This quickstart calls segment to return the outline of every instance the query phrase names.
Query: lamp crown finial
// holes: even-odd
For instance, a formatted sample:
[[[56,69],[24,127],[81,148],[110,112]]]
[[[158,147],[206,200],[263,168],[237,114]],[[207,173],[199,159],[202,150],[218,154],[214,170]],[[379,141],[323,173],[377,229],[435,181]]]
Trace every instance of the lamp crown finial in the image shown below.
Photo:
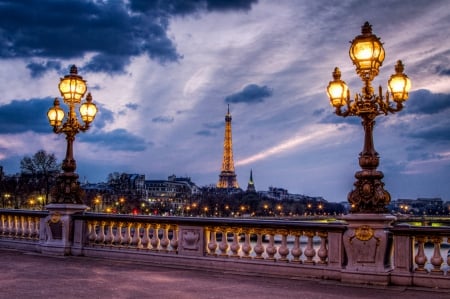
[[[404,69],[404,66],[401,60],[398,60],[396,65],[395,66],[395,70],[397,74],[399,74],[403,73]]]
[[[333,75],[333,79],[338,80],[340,80],[341,76],[341,72],[339,68],[337,67],[336,66],[332,74]]]
[[[362,34],[365,35],[371,35],[372,33],[372,25],[370,25],[370,23],[366,21],[362,27]]]
[[[70,74],[75,74],[75,76],[78,72],[76,65],[72,65],[70,69]]]

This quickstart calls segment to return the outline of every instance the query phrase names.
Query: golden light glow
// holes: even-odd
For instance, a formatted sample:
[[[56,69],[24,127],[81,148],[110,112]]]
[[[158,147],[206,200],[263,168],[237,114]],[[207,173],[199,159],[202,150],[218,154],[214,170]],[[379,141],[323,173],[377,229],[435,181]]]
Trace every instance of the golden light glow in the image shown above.
[[[394,101],[401,102],[407,100],[409,96],[409,91],[411,88],[411,80],[403,73],[404,67],[401,61],[399,60],[396,65],[395,68],[396,73],[391,76],[388,82],[388,86]]]
[[[97,108],[95,104],[93,103],[92,102],[92,97],[90,93],[88,93],[86,100],[86,102],[81,105],[79,109],[81,117],[84,122],[89,123],[93,121],[95,117],[97,112]]]
[[[379,69],[383,62],[385,57],[385,53],[384,49],[380,40],[377,36],[372,33],[371,25],[367,22],[362,26],[362,35],[357,36],[352,42],[349,52],[350,57],[356,67],[357,72],[363,80],[371,80],[378,75]]]
[[[340,69],[336,67],[333,72],[333,76],[334,80],[329,82],[327,89],[328,96],[330,100],[330,104],[334,107],[339,107],[343,106],[347,104],[347,100],[348,94],[349,93],[348,88],[345,82],[340,79],[341,78],[341,74]]]
[[[51,126],[60,126],[64,117],[65,113],[64,112],[60,107],[59,105],[59,101],[56,97],[54,101],[54,106],[48,110],[47,115],[48,118]]]
[[[82,79],[82,77],[77,74],[77,69],[75,65],[73,65],[70,70],[70,74],[61,79],[58,87],[66,103],[80,103],[81,99],[84,95],[87,89],[86,86],[86,81]]]

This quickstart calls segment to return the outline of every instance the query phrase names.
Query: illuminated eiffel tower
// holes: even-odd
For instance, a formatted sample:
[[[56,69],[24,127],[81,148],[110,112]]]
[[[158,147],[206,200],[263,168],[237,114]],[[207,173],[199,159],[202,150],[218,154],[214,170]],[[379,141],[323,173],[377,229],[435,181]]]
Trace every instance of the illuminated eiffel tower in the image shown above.
[[[237,183],[236,177],[233,158],[232,143],[232,134],[231,123],[232,119],[231,115],[229,111],[229,104],[228,107],[228,111],[225,117],[225,127],[224,146],[222,166],[221,172],[219,176],[219,180],[217,184],[217,188],[227,189],[230,188],[239,188],[238,181]]]

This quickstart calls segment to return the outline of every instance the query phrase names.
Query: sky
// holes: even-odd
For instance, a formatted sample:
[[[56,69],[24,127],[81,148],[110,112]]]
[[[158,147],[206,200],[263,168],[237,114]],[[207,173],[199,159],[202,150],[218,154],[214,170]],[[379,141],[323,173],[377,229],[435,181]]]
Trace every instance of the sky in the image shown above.
[[[450,4],[449,0],[373,1],[345,0],[340,1],[166,0],[67,1],[49,0],[33,1],[0,1],[0,162],[6,174],[20,172],[20,160],[42,149],[62,160],[66,149],[65,136],[53,133],[46,116],[54,98],[59,96],[58,85],[60,78],[69,73],[71,64],[78,66],[78,72],[85,80],[99,111],[90,129],[76,136],[74,153],[81,182],[102,182],[112,172],[145,174],[146,179],[165,179],[169,176],[190,177],[199,187],[217,183],[222,163],[225,116],[228,103],[232,117],[233,154],[238,182],[245,190],[252,169],[256,190],[263,191],[272,186],[286,189],[291,193],[322,197],[331,202],[343,202],[353,187],[355,172],[359,170],[358,157],[363,145],[363,131],[358,117],[343,118],[335,115],[325,92],[335,66],[339,67],[352,95],[361,91],[362,84],[348,55],[350,41],[361,32],[361,27],[367,20],[384,45],[387,56],[373,85],[381,85],[384,92],[397,60],[403,60],[406,73],[412,82],[411,96],[400,113],[377,117],[374,133],[375,147],[380,156],[380,169],[384,174],[385,187],[393,198],[439,197],[450,201],[450,36]]]

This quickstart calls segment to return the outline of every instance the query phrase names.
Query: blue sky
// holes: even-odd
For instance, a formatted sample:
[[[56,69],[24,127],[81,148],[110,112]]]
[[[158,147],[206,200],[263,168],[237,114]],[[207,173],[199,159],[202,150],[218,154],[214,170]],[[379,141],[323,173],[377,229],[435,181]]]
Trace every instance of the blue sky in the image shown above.
[[[72,63],[77,65],[100,111],[89,132],[77,134],[75,153],[80,179],[92,182],[104,181],[110,172],[142,173],[149,179],[162,179],[172,174],[190,177],[200,186],[216,183],[220,172],[223,147],[224,117],[229,103],[232,116],[234,156],[238,183],[246,188],[251,168],[257,190],[267,190],[269,186],[286,188],[292,193],[321,196],[330,201],[345,201],[354,181],[354,174],[359,168],[357,159],[363,144],[363,132],[358,117],[344,119],[333,114],[325,91],[334,68],[338,66],[353,95],[363,87],[348,56],[349,43],[360,31],[365,21],[369,21],[384,44],[386,58],[374,85],[385,88],[398,58],[405,64],[405,72],[412,81],[412,91],[403,111],[394,115],[378,117],[374,135],[376,149],[380,155],[380,170],[384,172],[386,188],[394,198],[440,197],[450,201],[450,39],[448,33],[450,18],[450,1],[420,1],[255,1],[245,0],[149,1],[139,0],[117,1],[0,1],[0,2],[0,163],[8,174],[18,172],[20,159],[41,149],[56,154],[61,161],[65,153],[65,136],[53,134],[45,115],[58,93],[59,78],[67,74]]]

